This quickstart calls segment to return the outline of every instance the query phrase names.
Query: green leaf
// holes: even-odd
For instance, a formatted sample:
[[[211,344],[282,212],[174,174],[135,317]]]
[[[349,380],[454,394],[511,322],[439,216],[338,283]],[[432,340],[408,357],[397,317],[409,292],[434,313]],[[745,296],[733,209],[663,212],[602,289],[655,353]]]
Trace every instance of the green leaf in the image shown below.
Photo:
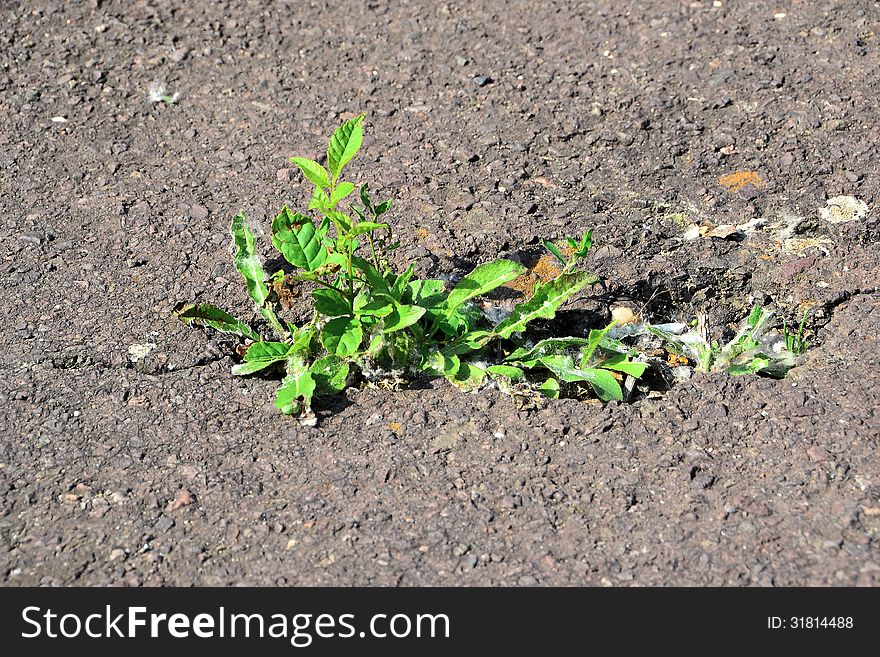
[[[350,370],[349,363],[335,356],[329,355],[315,361],[310,367],[310,371],[314,379],[316,386],[316,394],[321,395],[332,394],[340,392],[345,389]]]
[[[366,233],[371,233],[377,230],[386,230],[390,232],[391,228],[388,224],[384,223],[371,222],[367,221],[362,221],[355,225],[350,232],[350,236],[354,237]]]
[[[359,304],[357,299],[355,305],[355,314],[362,315],[380,317],[384,317],[389,315],[394,311],[395,307],[393,302],[388,296],[380,296]]]
[[[386,213],[390,209],[392,204],[392,200],[390,199],[385,201],[378,204],[375,208],[375,216],[378,217]]]
[[[325,168],[318,163],[310,159],[299,157],[291,157],[290,161],[294,163],[302,172],[307,179],[315,185],[322,188],[330,188],[330,183],[329,174]]]
[[[345,198],[355,190],[355,185],[349,182],[340,182],[334,190],[330,200],[330,206],[334,208],[337,203]]]
[[[324,213],[328,219],[332,221],[336,227],[337,231],[340,236],[349,234],[352,228],[352,218],[345,214],[345,213],[334,210],[324,210]]]
[[[312,397],[315,391],[316,384],[304,358],[298,355],[288,357],[287,373],[276,393],[275,405],[285,414],[290,415],[306,411],[310,406]]]
[[[589,340],[585,338],[565,337],[567,338],[551,338],[540,341],[530,348],[526,347],[521,347],[517,349],[505,358],[505,362],[520,362],[527,363],[536,361],[544,356],[556,354],[563,354],[573,347],[581,347],[589,344]]]
[[[189,304],[173,314],[187,325],[204,326],[209,327],[224,333],[234,334],[255,341],[261,341],[259,334],[242,322],[226,312],[210,304]]]
[[[447,376],[448,380],[465,391],[469,391],[474,389],[481,385],[485,378],[486,374],[485,370],[471,363],[462,362],[455,374],[451,376]]]
[[[324,210],[330,208],[330,199],[322,188],[316,186],[313,191],[313,195],[308,206],[308,210]]]
[[[542,385],[538,387],[538,391],[543,395],[551,399],[558,399],[560,394],[560,385],[558,380],[550,376]]]
[[[592,247],[593,243],[592,241],[593,229],[588,229],[584,234],[579,245],[575,255],[579,257],[584,257]]]
[[[312,295],[315,300],[314,308],[319,313],[328,317],[335,317],[350,314],[351,310],[348,301],[340,292],[326,288],[322,287],[313,290]]]
[[[520,368],[507,365],[492,365],[487,368],[487,372],[493,375],[507,378],[513,381],[519,381],[523,379],[525,373]]]
[[[324,232],[316,229],[310,218],[303,215],[292,213],[286,205],[273,221],[272,226],[272,242],[290,264],[310,272],[324,264],[328,256],[328,252],[322,243]]]
[[[328,149],[328,168],[334,179],[338,178],[344,165],[352,159],[358,151],[362,142],[362,121],[366,115],[362,114],[347,121],[333,132]]]
[[[582,350],[580,363],[581,367],[587,367],[589,362],[596,350],[609,332],[616,326],[616,322],[613,321],[603,329],[594,329],[590,331],[587,346]]]
[[[401,274],[397,276],[391,288],[392,295],[396,300],[400,300],[404,297],[404,292],[407,288],[408,284],[415,272],[415,264],[413,263]]]
[[[244,277],[248,294],[257,306],[261,313],[280,334],[284,333],[269,302],[269,293],[265,281],[265,275],[256,249],[254,236],[249,227],[246,215],[241,212],[232,219],[230,228],[235,246],[235,253],[233,257],[233,263],[239,273]]]
[[[495,337],[494,333],[490,331],[471,331],[456,339],[449,345],[443,349],[443,353],[460,355],[479,350]]]
[[[256,342],[247,349],[244,358],[246,362],[233,366],[232,373],[239,376],[251,374],[269,367],[275,363],[285,360],[289,356],[291,349],[291,345],[280,342]]]
[[[455,355],[447,355],[440,352],[433,352],[426,357],[421,369],[429,375],[449,377],[453,376],[461,366],[460,359]]]
[[[555,355],[542,358],[540,363],[563,381],[570,382],[584,381],[588,383],[600,398],[606,401],[613,399],[619,400],[623,399],[622,389],[616,379],[606,370],[594,368],[575,368],[572,357]]]
[[[625,354],[618,354],[599,363],[600,368],[613,370],[623,372],[637,379],[641,377],[647,368],[647,363],[631,362]]]
[[[368,183],[364,183],[360,189],[360,197],[363,204],[367,211],[372,213],[373,209],[369,193],[369,188]]]
[[[391,313],[384,319],[383,331],[387,333],[400,330],[416,323],[425,313],[426,309],[420,306],[412,305],[397,305],[392,313]]]
[[[515,278],[525,271],[525,266],[509,260],[500,259],[479,266],[459,281],[448,296],[445,305],[446,316],[450,316],[460,306],[468,300],[486,293]]]
[[[596,277],[586,272],[574,272],[562,275],[542,286],[531,299],[518,305],[509,316],[495,327],[495,333],[502,338],[509,338],[513,333],[523,331],[528,323],[533,320],[539,318],[551,319],[560,305],[587,285],[599,281]]]
[[[369,284],[375,293],[382,293],[390,295],[390,287],[388,283],[375,267],[367,261],[355,255],[352,259],[352,265],[364,274]]]
[[[363,338],[363,334],[361,322],[355,318],[342,317],[329,321],[322,330],[321,335],[322,342],[329,353],[343,358],[354,355],[357,351]]]
[[[416,280],[409,283],[408,288],[409,295],[411,302],[426,308],[433,308],[439,305],[444,299],[445,288],[445,284],[443,280],[433,279]]]
[[[543,246],[555,256],[559,260],[562,265],[567,265],[567,261],[562,254],[559,248],[554,244],[548,240],[543,241]]]

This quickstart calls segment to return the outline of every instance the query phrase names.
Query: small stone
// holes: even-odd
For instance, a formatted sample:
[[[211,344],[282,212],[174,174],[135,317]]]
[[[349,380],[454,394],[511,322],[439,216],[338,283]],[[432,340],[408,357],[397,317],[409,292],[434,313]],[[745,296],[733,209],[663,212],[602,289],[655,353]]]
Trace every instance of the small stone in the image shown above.
[[[120,560],[124,560],[126,557],[126,551],[120,548],[115,548],[117,549],[112,550],[109,556],[110,561]]]
[[[164,515],[159,518],[159,520],[155,523],[154,527],[157,531],[161,532],[165,532],[171,529],[175,525],[175,521],[169,517]]]
[[[833,458],[829,452],[820,446],[814,446],[807,450],[807,454],[812,462],[817,462],[824,461],[833,460]]]
[[[474,81],[479,87],[483,87],[493,82],[492,78],[488,76],[481,75],[474,77]]]
[[[209,213],[208,209],[204,205],[198,204],[193,204],[190,209],[189,214],[191,218],[198,220],[203,220],[207,218]]]
[[[455,60],[458,66],[462,67],[466,66],[469,62],[469,60],[465,57],[461,56],[457,56],[456,55]]]
[[[276,177],[278,181],[285,182],[289,182],[290,178],[291,170],[286,168],[276,170]]]
[[[194,495],[189,491],[185,489],[182,489],[177,492],[172,500],[168,502],[165,509],[165,513],[171,513],[184,506],[187,506],[193,503],[195,499]]]

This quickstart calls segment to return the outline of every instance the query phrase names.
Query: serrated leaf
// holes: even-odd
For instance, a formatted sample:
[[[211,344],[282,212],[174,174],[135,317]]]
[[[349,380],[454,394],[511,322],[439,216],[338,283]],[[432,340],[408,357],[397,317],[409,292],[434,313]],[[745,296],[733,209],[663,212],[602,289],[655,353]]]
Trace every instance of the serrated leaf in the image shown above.
[[[258,333],[235,317],[211,304],[189,304],[174,313],[183,322],[188,325],[192,325],[209,327],[224,333],[234,334],[255,341],[260,341],[261,339]]]
[[[256,249],[254,236],[248,225],[248,219],[243,211],[233,217],[230,228],[235,247],[233,262],[237,270],[244,278],[249,296],[257,306],[261,313],[277,330],[281,330],[280,325],[269,302],[269,293],[265,281],[265,275]]]
[[[347,121],[333,132],[328,149],[328,168],[334,179],[338,178],[344,165],[352,159],[358,151],[362,142],[362,121],[366,115],[362,114]]]
[[[275,405],[286,415],[298,414],[309,409],[312,397],[315,391],[316,384],[304,358],[298,355],[288,357],[287,374],[283,380],[281,386],[276,393]]]
[[[239,376],[251,374],[269,367],[275,363],[285,360],[289,355],[292,347],[289,344],[280,342],[256,342],[247,349],[244,358],[246,362],[233,366],[232,373]]]
[[[460,280],[449,294],[445,303],[445,314],[449,317],[455,312],[457,308],[470,299],[485,294],[522,274],[526,269],[523,265],[509,260],[499,259],[479,266]]]
[[[604,369],[608,369],[623,372],[637,379],[641,377],[647,368],[647,364],[643,363],[630,361],[625,354],[618,354],[601,362],[599,366]]]
[[[575,272],[562,275],[540,287],[531,299],[516,306],[510,316],[497,325],[494,330],[501,338],[509,338],[513,333],[523,331],[529,322],[537,318],[549,319],[553,318],[558,307],[584,287],[598,281],[597,277],[585,272]]]
[[[321,331],[321,340],[328,352],[339,357],[348,357],[353,355],[357,352],[363,337],[361,322],[356,318],[341,317],[329,321]]]
[[[343,315],[348,315],[351,311],[348,301],[341,293],[324,287],[313,290],[312,295],[315,300],[314,308],[319,313],[328,317],[335,317]]]
[[[551,399],[558,399],[560,394],[560,384],[558,380],[552,377],[548,377],[546,381],[542,385],[538,387],[538,391],[544,396]]]
[[[330,206],[334,208],[337,203],[345,198],[355,190],[355,184],[348,182],[340,182],[334,190],[330,199]]]
[[[383,331],[387,333],[397,331],[415,324],[425,313],[426,309],[420,306],[412,305],[396,305],[393,311],[385,318],[383,326]]]
[[[355,225],[350,231],[350,236],[355,237],[362,234],[371,233],[377,230],[386,230],[390,232],[390,226],[385,223],[381,223],[366,221],[362,221]]]
[[[307,179],[315,185],[322,188],[330,188],[330,180],[329,175],[326,169],[318,163],[308,158],[296,157],[291,157],[290,161],[294,163],[302,172]]]
[[[504,377],[513,381],[519,381],[523,379],[525,373],[520,368],[507,365],[492,365],[486,368],[486,371],[492,375]]]
[[[338,393],[345,389],[350,370],[349,363],[335,356],[329,355],[315,361],[310,367],[310,371],[315,381],[316,387],[315,394],[320,395]]]
[[[328,256],[328,252],[322,241],[324,235],[322,231],[318,230],[310,218],[303,215],[292,213],[286,205],[272,222],[272,242],[290,264],[310,272],[315,270],[326,262]]]

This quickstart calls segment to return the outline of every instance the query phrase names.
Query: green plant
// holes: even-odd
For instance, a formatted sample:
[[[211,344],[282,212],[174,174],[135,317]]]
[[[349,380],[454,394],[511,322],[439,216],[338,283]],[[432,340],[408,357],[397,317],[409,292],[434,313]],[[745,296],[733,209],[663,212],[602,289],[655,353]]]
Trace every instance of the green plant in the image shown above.
[[[709,340],[704,321],[698,321],[695,329],[680,335],[649,325],[644,326],[651,333],[661,338],[674,352],[682,354],[696,361],[696,370],[702,372],[725,372],[732,375],[739,375],[751,373],[761,373],[782,378],[795,364],[797,353],[788,348],[787,341],[777,334],[768,330],[773,313],[755,305],[733,339],[723,345]]]
[[[549,241],[547,247],[565,267],[555,279],[537,285],[533,294],[500,322],[492,323],[473,301],[524,273],[523,265],[503,258],[479,265],[449,289],[442,279],[415,279],[415,265],[396,273],[387,258],[395,246],[390,225],[382,220],[392,201],[374,202],[367,184],[357,187],[342,178],[343,169],[361,147],[364,114],[343,123],[332,135],[327,152],[327,166],[302,157],[290,158],[313,187],[307,214],[292,212],[286,205],[272,222],[272,243],[293,269],[280,270],[267,277],[257,253],[254,235],[243,212],[232,218],[231,231],[235,246],[234,265],[244,278],[249,295],[275,335],[271,339],[211,304],[188,304],[176,313],[183,322],[237,335],[248,341],[242,362],[233,367],[233,375],[249,375],[281,367],[285,374],[274,403],[283,413],[308,415],[313,397],[341,392],[357,374],[368,376],[375,372],[402,371],[411,376],[443,377],[463,389],[475,389],[489,377],[503,382],[525,381],[527,371],[540,379],[533,386],[547,396],[557,397],[564,383],[586,382],[601,399],[622,399],[622,390],[612,371],[640,377],[646,365],[629,361],[629,355],[603,340],[608,330],[590,332],[589,338],[548,339],[526,347],[520,335],[532,320],[553,318],[561,304],[598,279],[577,267],[592,245],[592,230],[579,240],[567,239],[572,252],[567,258]],[[312,320],[299,327],[280,319],[279,290],[311,285],[314,308]]]
[[[790,332],[784,318],[783,321],[783,336],[785,343],[786,349],[793,354],[797,355],[801,355],[806,352],[807,347],[807,343],[805,335],[805,327],[809,309],[804,311],[798,330],[794,333]]]

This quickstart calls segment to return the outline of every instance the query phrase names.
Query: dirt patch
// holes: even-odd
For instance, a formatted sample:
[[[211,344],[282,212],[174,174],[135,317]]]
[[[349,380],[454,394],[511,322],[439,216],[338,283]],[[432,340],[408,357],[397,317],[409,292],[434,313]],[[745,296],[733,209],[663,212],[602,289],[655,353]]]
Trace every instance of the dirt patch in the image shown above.
[[[4,3],[0,13],[0,142],[4,167],[2,311],[7,323],[0,355],[0,575],[8,585],[41,584],[865,584],[880,582],[880,469],[877,456],[878,198],[877,23],[859,2],[796,6],[779,19],[761,2],[671,3],[594,3],[574,9],[533,2],[441,4],[424,9],[369,2],[347,4],[344,21],[330,3],[187,5],[172,2]],[[808,360],[783,380],[702,375],[634,405],[560,400],[527,411],[496,390],[468,396],[442,382],[421,389],[353,391],[329,402],[318,428],[305,429],[274,412],[271,382],[229,375],[231,344],[176,322],[171,311],[181,301],[214,299],[247,319],[252,311],[228,254],[227,219],[240,208],[264,222],[283,203],[306,197],[286,157],[311,156],[340,119],[363,111],[369,126],[357,170],[375,191],[394,195],[400,263],[416,261],[419,275],[459,274],[482,261],[537,250],[541,242],[596,228],[590,264],[604,282],[569,308],[565,328],[582,333],[625,303],[652,321],[687,321],[704,312],[720,340],[730,335],[754,302],[776,307],[792,323],[810,306]],[[818,212],[837,196],[853,196],[872,209],[860,220],[830,224]],[[686,224],[750,226],[739,239],[683,239]],[[757,172],[762,182],[728,190],[718,179],[735,171]],[[177,102],[150,100],[154,80]]]

